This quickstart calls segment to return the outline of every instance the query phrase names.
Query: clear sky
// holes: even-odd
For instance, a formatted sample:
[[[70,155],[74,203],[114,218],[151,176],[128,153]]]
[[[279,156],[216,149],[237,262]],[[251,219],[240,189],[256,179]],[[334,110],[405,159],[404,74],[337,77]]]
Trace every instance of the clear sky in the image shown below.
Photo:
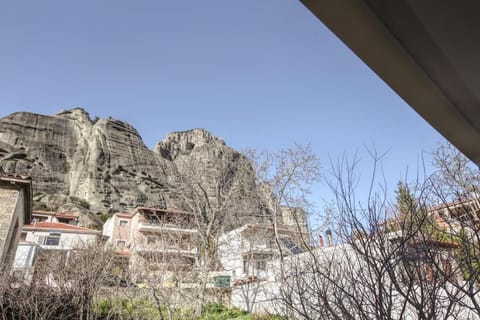
[[[224,139],[229,145],[237,149],[252,147],[274,151],[294,143],[309,144],[322,161],[326,172],[329,168],[329,158],[335,159],[345,154],[352,156],[358,148],[360,174],[367,179],[371,165],[363,145],[374,146],[380,152],[389,151],[383,162],[384,173],[388,182],[394,184],[407,173],[415,175],[423,151],[429,153],[445,140],[422,119],[300,3],[292,0],[186,1],[180,0],[116,1],[27,1],[3,1],[0,5],[0,117],[16,111],[29,111],[44,114],[54,114],[63,108],[83,107],[93,116],[112,117],[129,122],[138,129],[148,147],[152,147],[169,132],[201,127]],[[322,186],[315,188],[314,199],[329,199],[328,191]]]

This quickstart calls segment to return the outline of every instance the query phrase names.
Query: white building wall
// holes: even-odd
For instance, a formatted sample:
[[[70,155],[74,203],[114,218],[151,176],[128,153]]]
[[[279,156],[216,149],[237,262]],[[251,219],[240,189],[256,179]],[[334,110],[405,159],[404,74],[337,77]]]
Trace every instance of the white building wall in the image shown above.
[[[69,233],[62,233],[60,241],[60,246],[63,248],[68,248],[73,249],[80,248],[84,248],[95,243],[97,236],[94,234],[89,234]]]
[[[114,217],[110,217],[104,224],[103,226],[102,235],[108,237],[107,242],[107,243],[111,243],[113,235],[114,229],[114,223],[115,219]]]
[[[97,237],[96,234],[71,233],[63,231],[49,230],[51,231],[31,231],[27,232],[26,242],[30,242],[35,243],[39,245],[44,249],[54,249],[69,250],[73,249],[82,248],[91,244],[95,243]],[[60,239],[58,245],[45,245],[44,240],[52,233],[60,233]]]
[[[232,282],[238,279],[246,277],[243,268],[242,241],[241,233],[245,228],[239,228],[221,236],[219,242],[219,259],[225,271],[230,272],[232,278]]]
[[[275,279],[275,273],[273,269],[273,255],[276,250],[266,239],[267,235],[260,229],[257,234],[250,239],[244,236],[243,232],[250,227],[244,226],[221,235],[219,245],[219,259],[225,271],[230,272],[232,276],[232,282],[254,276],[255,277],[271,281]],[[257,255],[265,255],[264,261],[265,265],[265,269],[261,270],[256,266],[255,261]],[[248,270],[245,269],[244,262],[246,258]],[[252,257],[248,256],[253,253]]]
[[[274,281],[262,281],[260,282],[256,282],[239,286],[234,286],[232,289],[231,300],[231,304],[236,307],[249,312],[261,314],[276,314],[281,315],[285,314],[284,310],[278,300],[277,301],[280,291],[279,283]]]
[[[28,268],[32,266],[34,261],[38,246],[37,244],[29,243],[19,243],[18,247],[17,248],[13,265],[13,269],[24,269]]]

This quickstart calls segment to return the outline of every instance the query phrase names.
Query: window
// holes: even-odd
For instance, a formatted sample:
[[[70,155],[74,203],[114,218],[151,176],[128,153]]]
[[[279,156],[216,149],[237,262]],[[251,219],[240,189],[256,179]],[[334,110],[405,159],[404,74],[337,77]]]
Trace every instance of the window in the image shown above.
[[[59,245],[61,234],[62,233],[50,233],[45,239],[44,245],[56,246]]]
[[[255,261],[255,266],[256,270],[261,271],[266,271],[266,262],[265,260]]]
[[[147,235],[147,244],[155,244],[157,240],[157,238],[158,237],[154,236],[149,235],[148,237]]]
[[[126,241],[124,240],[117,240],[117,246],[121,248],[125,247],[126,245]]]
[[[34,236],[35,238],[35,242],[38,244],[43,245],[45,242],[45,238],[47,237],[40,235],[36,235]]]
[[[288,238],[283,238],[281,239],[280,239],[285,246],[292,254],[296,255],[302,253],[303,251],[292,239]]]
[[[128,220],[120,220],[119,222],[119,226],[127,226],[128,224]]]
[[[271,260],[271,258],[272,258],[270,254],[254,254],[252,255],[244,255],[243,260],[243,269],[245,273],[252,273],[257,274],[258,272],[262,272],[267,270],[267,261]]]

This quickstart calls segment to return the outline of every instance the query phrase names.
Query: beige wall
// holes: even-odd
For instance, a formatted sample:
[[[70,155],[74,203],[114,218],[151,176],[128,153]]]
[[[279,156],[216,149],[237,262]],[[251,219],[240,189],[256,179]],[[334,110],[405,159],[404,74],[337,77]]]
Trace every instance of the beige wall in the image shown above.
[[[308,236],[308,230],[307,215],[305,211],[300,208],[282,206],[281,208],[282,222],[282,227],[291,228],[294,230],[299,231],[304,234]]]
[[[0,263],[5,263],[9,265],[13,260],[16,247],[20,238],[20,231],[23,225],[24,209],[24,196],[22,191],[14,187],[6,186],[1,186],[0,189]]]
[[[119,241],[125,241],[125,248],[119,247],[117,248],[126,250],[131,241],[132,219],[127,217],[120,217],[115,215],[113,218],[113,231],[111,241],[113,247],[116,248]],[[126,225],[121,225],[121,221],[126,221]]]

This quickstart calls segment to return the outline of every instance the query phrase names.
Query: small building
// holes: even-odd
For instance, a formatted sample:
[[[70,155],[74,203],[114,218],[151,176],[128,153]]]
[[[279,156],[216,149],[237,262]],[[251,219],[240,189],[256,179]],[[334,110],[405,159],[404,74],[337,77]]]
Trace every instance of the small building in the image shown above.
[[[438,227],[447,232],[455,234],[455,233],[467,231],[474,234],[480,230],[480,204],[477,197],[476,198],[460,200],[438,205],[429,209],[429,213],[433,218]]]
[[[24,226],[22,234],[23,232],[24,241],[28,243],[35,243],[45,250],[61,250],[68,251],[76,249],[81,249],[93,244],[97,241],[100,235],[100,231],[90,229],[70,224],[54,222],[36,222]]]
[[[101,235],[99,231],[77,226],[71,223],[55,222],[49,222],[52,220],[56,221],[55,213],[46,214],[42,212],[39,216],[35,213],[32,223],[24,226],[22,231],[21,240],[17,247],[13,266],[13,270],[17,279],[25,279],[26,276],[31,276],[38,258],[48,259],[53,256],[64,261],[66,261],[71,253],[76,250],[82,250],[96,243]],[[69,220],[74,222],[73,215],[62,214],[56,217],[62,217],[67,216]],[[37,221],[46,215],[48,221]]]
[[[20,235],[23,225],[30,223],[32,211],[32,183],[30,178],[22,176],[7,174],[0,168],[0,267],[10,266],[13,262],[15,251],[20,239]]]
[[[219,252],[219,259],[222,264],[225,271],[230,272],[232,279],[232,283],[244,283],[245,281],[260,280],[273,280],[275,275],[274,268],[274,260],[280,256],[281,249],[283,256],[297,255],[304,252],[308,242],[308,238],[304,238],[302,233],[292,228],[279,228],[278,245],[271,225],[257,224],[248,224],[224,234],[220,237]]]
[[[103,234],[107,239],[107,243],[112,246],[119,255],[129,256],[129,268],[137,282],[141,282],[150,277],[162,278],[166,282],[171,282],[181,273],[192,271],[197,264],[196,258],[197,254],[197,246],[195,242],[198,232],[194,225],[193,214],[175,209],[163,209],[138,207],[131,213],[118,213],[112,216],[104,225]]]
[[[77,215],[60,212],[47,211],[39,210],[34,210],[32,213],[32,223],[41,222],[65,223],[67,224],[74,225],[78,225],[78,217]]]

